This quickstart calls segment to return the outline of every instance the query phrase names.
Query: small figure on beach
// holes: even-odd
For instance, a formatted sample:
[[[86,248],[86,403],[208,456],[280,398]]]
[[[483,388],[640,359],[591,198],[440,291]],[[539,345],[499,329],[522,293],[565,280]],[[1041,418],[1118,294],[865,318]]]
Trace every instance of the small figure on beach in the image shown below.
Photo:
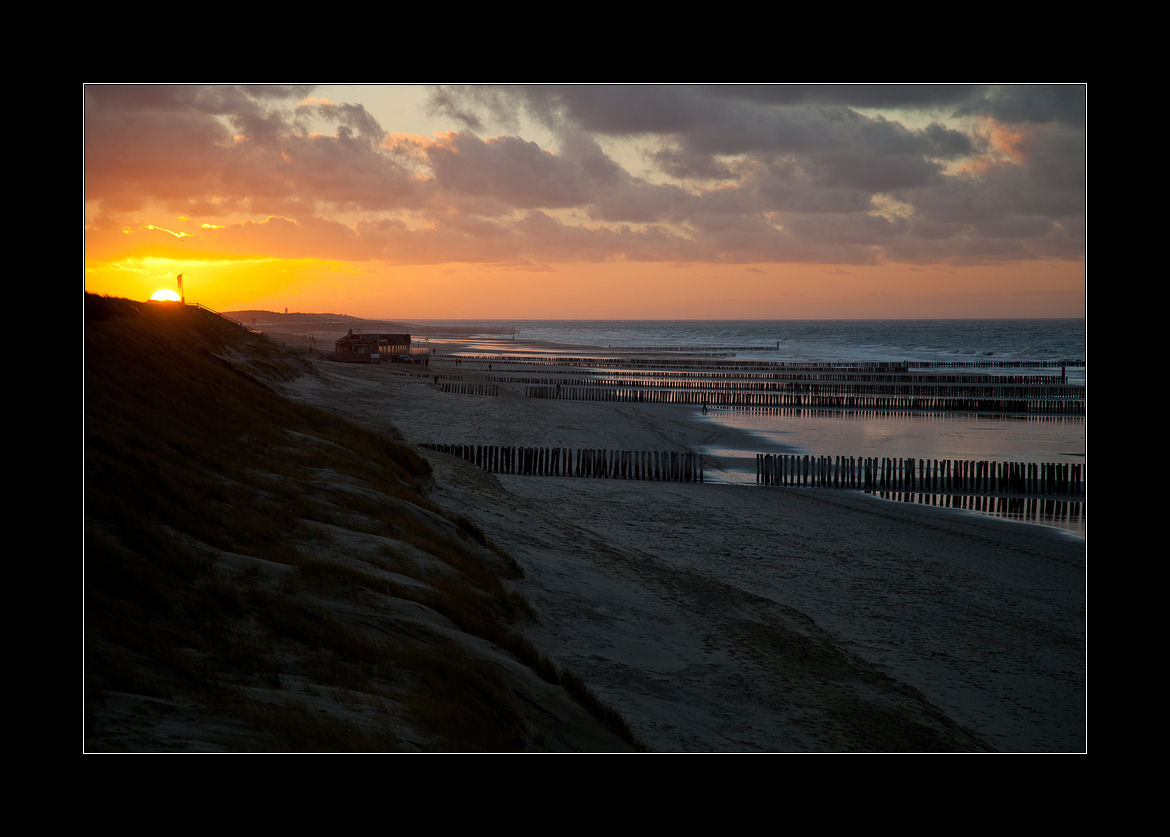
[[[702,406],[702,412],[703,416],[708,414],[708,409],[706,400],[704,400]]]

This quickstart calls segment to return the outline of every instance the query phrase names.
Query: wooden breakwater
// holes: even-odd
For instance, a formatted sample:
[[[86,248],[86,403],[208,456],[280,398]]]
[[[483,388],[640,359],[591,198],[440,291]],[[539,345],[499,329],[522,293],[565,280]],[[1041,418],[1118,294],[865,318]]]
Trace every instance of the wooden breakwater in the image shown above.
[[[561,399],[633,403],[653,403],[699,405],[714,407],[782,407],[928,411],[955,411],[981,413],[1013,413],[1070,416],[1084,415],[1085,407],[1084,399],[1057,400],[1004,395],[1000,397],[954,397],[938,395],[885,395],[833,394],[802,392],[756,392],[752,391],[656,389],[636,387],[609,388],[583,385],[529,385],[524,388],[527,398]]]
[[[498,384],[479,384],[444,382],[439,383],[440,391],[446,393],[467,394],[485,396],[499,396],[499,388]]]
[[[939,460],[907,458],[756,454],[757,484],[765,485],[840,488],[868,491],[891,491],[996,495],[1023,495],[1057,497],[1080,497],[1085,493],[1084,465],[1075,463],[1000,462],[985,460]]]
[[[681,482],[703,482],[703,455],[685,451],[641,451],[598,449],[574,449],[559,447],[540,447],[458,444],[423,444],[422,447],[461,458],[492,473],[539,476],[595,477],[602,478]]]
[[[615,352],[630,353],[658,353],[673,352],[690,354],[717,353],[724,354],[744,352],[779,351],[779,345],[714,345],[696,344],[693,345],[637,346],[611,346],[610,350]]]
[[[850,370],[884,372],[906,372],[911,366],[906,362],[784,362],[738,359],[708,359],[685,356],[680,357],[618,356],[607,354],[568,356],[501,355],[460,356],[459,360],[476,362],[502,366],[583,368],[588,369],[637,368],[718,371],[754,371],[765,372]]]
[[[1038,361],[1018,360],[988,360],[946,361],[915,361],[912,365],[917,368],[1031,368],[1086,367],[1084,359],[1069,359]]]
[[[435,372],[428,369],[418,369],[412,366],[395,364],[388,369],[390,374],[398,378],[417,379],[425,379],[432,380],[436,385],[442,381],[463,381],[463,375],[441,372]]]
[[[895,387],[897,392],[913,391],[919,388],[956,387],[994,388],[998,390],[1022,387],[1044,387],[1055,397],[1084,397],[1085,385],[1067,383],[1060,375],[925,374],[901,373],[881,374],[717,371],[627,370],[610,369],[603,375],[595,372],[572,376],[564,370],[539,371],[526,375],[496,373],[485,377],[489,380],[513,383],[577,383],[602,386],[641,386],[671,388],[733,388],[814,391],[819,389],[848,390],[854,388]]]
[[[490,381],[541,384],[548,386],[564,385],[628,389],[697,390],[703,392],[755,393],[768,392],[814,396],[848,396],[970,398],[1021,400],[1084,401],[1086,387],[1049,381],[992,381],[979,383],[926,381],[862,382],[808,382],[753,380],[734,381],[642,379],[606,377],[583,380],[546,378],[510,378],[506,376],[490,376]]]
[[[1021,360],[923,361],[779,361],[738,358],[730,355],[693,355],[687,354],[672,356],[623,355],[615,352],[599,352],[594,354],[568,355],[498,354],[480,355],[439,355],[435,357],[456,361],[497,364],[503,366],[535,367],[625,368],[648,368],[657,370],[750,371],[785,374],[800,372],[823,373],[907,373],[913,370],[942,369],[961,370],[1061,368],[1063,374],[1069,368],[1085,368],[1084,360],[1048,360],[1026,361]]]

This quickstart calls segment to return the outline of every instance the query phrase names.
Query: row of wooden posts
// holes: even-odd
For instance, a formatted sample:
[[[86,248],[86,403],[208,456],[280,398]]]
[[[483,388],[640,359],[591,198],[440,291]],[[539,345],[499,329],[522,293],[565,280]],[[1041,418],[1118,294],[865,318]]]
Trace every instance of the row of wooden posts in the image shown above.
[[[493,473],[523,475],[590,477],[679,482],[703,482],[703,456],[689,451],[640,451],[597,449],[573,449],[558,447],[533,447],[494,445],[451,444],[425,444],[426,448],[461,458]]]
[[[467,355],[460,356],[448,355],[439,357],[484,363],[517,366],[601,368],[616,368],[693,369],[720,371],[750,371],[781,372],[790,370],[817,371],[857,370],[881,372],[906,372],[911,366],[906,362],[848,362],[834,363],[812,362],[782,362],[730,358],[722,359],[675,357],[619,356],[607,354],[590,356]]]
[[[1068,367],[1085,367],[1085,361],[1080,359],[1064,359],[1051,361],[1001,360],[971,361],[930,361],[914,362],[913,366],[917,368],[1045,368]]]
[[[777,391],[777,385],[762,382],[746,386],[740,385],[710,384],[700,389],[696,383],[669,384],[670,388],[657,389],[610,380],[566,383],[548,383],[526,386],[525,395],[530,398],[599,401],[630,403],[660,403],[743,408],[785,408],[902,411],[951,411],[1025,414],[1051,416],[1083,416],[1085,411],[1084,386],[1029,387],[1012,389],[986,388],[984,394],[948,395],[949,387],[920,388],[917,394],[882,394],[878,386],[856,385],[835,385],[822,389],[814,385],[804,385],[788,391]],[[409,373],[415,376],[432,378],[442,392],[486,396],[499,396],[499,382],[510,379],[495,377],[482,384],[461,383],[462,376],[419,373]]]
[[[836,488],[876,492],[898,492],[964,495],[1081,498],[1085,491],[1084,470],[1080,464],[907,459],[903,458],[757,454],[757,485]],[[641,451],[463,444],[425,444],[426,448],[458,457],[492,473],[539,476],[567,476],[681,482],[704,482],[703,455],[685,451]]]
[[[490,381],[506,383],[533,383],[556,387],[560,385],[631,389],[699,390],[705,392],[770,392],[836,396],[857,396],[1032,399],[1065,400],[1084,400],[1085,386],[1065,384],[1058,380],[1029,383],[993,381],[986,382],[896,381],[885,382],[869,381],[830,382],[812,381],[734,381],[642,379],[636,380],[619,378],[569,379],[509,378],[505,376],[489,376]]]
[[[949,411],[1059,415],[1085,415],[1084,399],[1054,399],[1032,398],[859,395],[834,395],[811,393],[746,392],[740,391],[622,388],[552,385],[530,385],[525,388],[525,395],[530,398],[637,403],[700,404],[715,407],[787,407],[932,411]]]
[[[1085,489],[1084,466],[1077,463],[1000,462],[983,460],[938,460],[908,458],[757,454],[757,483],[763,485],[825,487],[875,491],[895,490],[992,495],[1025,495],[1067,497],[1083,496]]]
[[[913,369],[973,369],[1076,368],[1085,366],[1085,360],[1028,361],[987,360],[983,361],[925,361],[921,362],[897,361],[842,362],[753,360],[738,358],[715,359],[698,356],[692,358],[685,355],[662,357],[630,356],[609,353],[596,355],[565,356],[531,355],[436,355],[441,358],[519,366],[536,366],[629,368],[650,367],[664,369],[699,369],[715,371],[737,370],[775,372],[829,372],[906,373]]]
[[[438,383],[442,381],[462,381],[464,376],[457,373],[437,372],[427,368],[420,368],[416,366],[408,366],[404,365],[394,365],[391,371],[394,376],[402,378],[415,379],[426,379]]]
[[[611,370],[610,376],[597,378],[492,375],[486,379],[493,382],[536,385],[526,393],[535,398],[571,398],[577,400],[647,401],[677,403],[708,403],[715,406],[805,406],[919,409],[924,398],[935,399],[926,409],[976,409],[999,411],[1020,407],[1026,412],[1065,415],[1084,415],[1085,385],[1067,383],[1062,376],[933,375],[837,373],[800,373],[776,374],[671,372],[659,371],[649,374]],[[694,390],[698,396],[688,399],[656,393],[640,398],[630,390]],[[809,398],[770,399],[753,397],[760,393],[801,394]],[[608,391],[590,396],[573,387],[590,387]],[[840,400],[848,397],[869,399],[849,404]]]
[[[779,349],[779,345],[708,345],[697,344],[688,346],[630,346],[612,347],[621,352],[670,352],[701,355],[714,352],[721,353],[731,353],[765,351],[775,351]]]
[[[498,396],[500,387],[496,384],[475,384],[463,383],[441,382],[439,384],[441,392],[450,393],[465,394],[487,396]]]
[[[493,374],[485,377],[490,380],[511,383],[580,383],[609,386],[639,386],[689,388],[714,388],[785,389],[805,387],[850,387],[884,385],[896,385],[904,387],[971,386],[989,386],[1001,388],[1020,386],[1060,387],[1064,393],[1083,393],[1084,385],[1068,384],[1063,375],[1021,375],[878,373],[832,372],[789,373],[671,371],[665,370],[639,371],[612,369],[603,377],[566,377],[567,372],[532,375]]]
[[[922,418],[925,414],[923,410],[896,409],[877,407],[843,410],[831,407],[778,407],[741,405],[733,408],[734,412],[741,413],[799,418],[831,416],[843,420],[864,420],[872,417],[891,418]],[[1066,422],[1083,423],[1083,415],[1053,415],[1038,413],[1028,414],[1004,414],[996,416],[1016,422],[1025,422],[1062,423]]]

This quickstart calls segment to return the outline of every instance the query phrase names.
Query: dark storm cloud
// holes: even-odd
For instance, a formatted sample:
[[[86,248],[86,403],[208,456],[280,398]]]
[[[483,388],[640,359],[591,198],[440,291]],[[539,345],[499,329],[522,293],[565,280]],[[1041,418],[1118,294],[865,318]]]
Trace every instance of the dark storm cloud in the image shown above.
[[[445,90],[442,94],[476,111],[488,125],[496,108],[514,121],[523,113],[556,131],[636,138],[662,173],[683,184],[696,179],[721,185],[719,189],[674,196],[660,203],[662,220],[688,224],[710,237],[710,249],[726,253],[734,240],[753,243],[740,252],[819,252],[835,242],[854,259],[867,260],[875,248],[910,259],[945,259],[949,248],[963,260],[1080,255],[1084,207],[1084,88],[1079,86],[845,85],[765,85],[757,86],[556,86]],[[598,191],[587,190],[593,215],[608,218],[616,201],[601,202]],[[874,212],[876,200],[893,199],[908,218],[898,219]],[[710,218],[735,218],[742,234],[734,237],[723,224],[717,244]],[[649,220],[656,204],[645,199],[637,216]],[[626,182],[629,196],[650,194],[644,185]],[[752,223],[764,211],[776,213],[766,225]]]
[[[971,137],[934,122],[917,131],[886,117],[865,116],[843,103],[849,99],[848,91],[831,88],[772,88],[656,86],[567,86],[442,89],[434,101],[452,109],[457,102],[488,115],[500,111],[513,122],[521,111],[555,130],[576,130],[611,136],[655,136],[660,146],[649,152],[667,174],[677,178],[733,178],[735,174],[725,157],[746,154],[765,160],[776,155],[797,154],[808,158],[808,167],[820,170],[826,186],[852,185],[862,190],[877,191],[923,185],[936,176],[942,161],[974,152]],[[913,96],[913,89],[881,93],[862,88],[851,97],[888,102],[952,101],[960,97],[953,92]]]
[[[504,204],[521,207],[539,207],[558,208],[578,205],[587,202],[592,191],[593,179],[579,164],[541,149],[536,143],[516,137],[501,137],[486,141],[470,133],[461,132],[449,137],[447,141],[431,145],[427,151],[437,183],[442,188],[456,194],[490,196]]]
[[[1081,85],[1002,85],[986,89],[981,96],[973,97],[959,105],[957,113],[987,115],[1008,123],[1046,123],[1053,122],[1077,127],[1084,126],[1086,117],[1086,89]]]
[[[824,172],[822,183],[827,186],[852,188],[872,194],[888,192],[926,186],[940,179],[943,164],[915,155],[901,154],[895,155],[829,154],[816,157]]]
[[[860,86],[800,86],[778,85],[744,86],[553,85],[498,87],[486,86],[445,87],[434,90],[431,107],[481,129],[488,119],[499,119],[512,126],[521,112],[552,128],[572,124],[582,130],[614,136],[649,134],[676,136],[687,147],[714,153],[824,149],[862,141],[892,151],[926,151],[948,154],[966,153],[969,149],[962,134],[935,125],[922,135],[892,121],[861,118],[853,108],[956,104],[971,99],[970,88],[920,90],[912,85],[903,89]]]
[[[588,134],[573,133],[565,137],[559,153],[553,153],[519,137],[505,136],[484,140],[469,132],[458,132],[426,147],[436,186],[453,201],[467,210],[467,197],[492,199],[503,212],[508,208],[531,209],[583,209],[594,219],[647,222],[664,219],[678,212],[678,206],[692,199],[679,187],[650,184],[632,176],[605,154]]]
[[[495,123],[518,129],[524,116],[543,125],[565,141],[526,175],[548,185],[541,170],[565,164],[574,178],[551,193],[561,199],[547,208],[576,205],[597,220],[671,223],[691,230],[702,250],[728,257],[831,258],[865,263],[881,253],[916,260],[946,260],[949,248],[963,260],[1049,256],[1078,257],[1084,206],[1084,90],[1082,86],[906,85],[551,85],[446,87],[435,91],[432,106],[483,130]],[[679,186],[668,190],[630,176],[593,144],[591,169],[582,164],[578,137],[589,136],[636,140],[648,162]],[[905,218],[874,211],[892,200]],[[540,199],[516,204],[540,209]],[[514,194],[501,183],[499,194]]]
[[[973,88],[969,85],[892,84],[843,84],[837,85],[773,84],[769,85],[731,85],[706,87],[714,95],[732,97],[770,104],[835,104],[866,108],[929,108],[953,106],[969,101]]]

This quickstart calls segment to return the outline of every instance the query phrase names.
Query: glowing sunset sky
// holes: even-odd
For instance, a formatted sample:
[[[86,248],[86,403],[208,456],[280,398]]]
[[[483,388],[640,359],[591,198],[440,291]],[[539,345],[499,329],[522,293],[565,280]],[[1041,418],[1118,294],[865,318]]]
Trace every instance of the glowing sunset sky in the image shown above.
[[[231,86],[85,86],[85,290],[143,301],[183,273],[185,298],[220,311],[252,309],[342,313],[371,318],[636,318],[1079,317],[1085,314],[1086,89],[1082,86],[974,86]]]

